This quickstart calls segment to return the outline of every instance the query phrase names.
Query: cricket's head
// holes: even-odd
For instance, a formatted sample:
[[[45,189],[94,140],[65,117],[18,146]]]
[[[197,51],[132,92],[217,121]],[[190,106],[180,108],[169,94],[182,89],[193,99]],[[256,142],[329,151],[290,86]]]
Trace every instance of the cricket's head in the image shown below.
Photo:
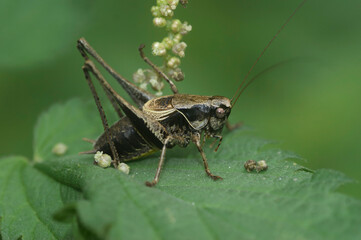
[[[214,96],[210,98],[211,102],[211,105],[209,123],[209,131],[210,135],[219,134],[222,130],[230,114],[231,110],[231,100],[225,97],[219,96]]]
[[[231,102],[229,98],[218,96],[205,96],[182,94],[171,95],[171,107],[175,109],[179,113],[181,113],[188,123],[194,130],[199,131],[206,131],[206,135],[211,136],[220,133],[230,113],[231,109]],[[148,106],[149,104],[144,105]],[[143,109],[144,112],[144,106]]]

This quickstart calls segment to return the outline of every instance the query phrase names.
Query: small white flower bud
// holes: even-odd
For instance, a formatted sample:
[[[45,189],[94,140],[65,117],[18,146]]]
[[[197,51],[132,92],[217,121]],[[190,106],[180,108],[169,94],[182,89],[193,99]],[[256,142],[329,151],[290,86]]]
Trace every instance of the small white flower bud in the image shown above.
[[[184,22],[181,27],[180,32],[180,34],[185,35],[192,30],[192,26],[190,25],[186,22]]]
[[[162,27],[166,26],[166,20],[164,18],[160,17],[155,17],[153,20],[153,24],[158,27]]]
[[[161,15],[160,10],[158,6],[152,6],[151,11],[152,15],[155,17],[160,17]]]
[[[256,171],[258,172],[263,171],[268,169],[268,166],[265,160],[261,160],[257,162]]]
[[[153,55],[160,56],[162,56],[166,54],[166,49],[164,45],[165,44],[163,44],[159,42],[154,42],[152,45],[152,51]]]
[[[146,79],[146,77],[143,70],[142,69],[138,69],[133,75],[133,81],[136,83],[143,83]]]
[[[156,79],[152,78],[149,80],[149,83],[152,85],[150,86],[155,86],[158,82]]]
[[[57,143],[52,149],[52,153],[54,153],[56,155],[60,156],[65,154],[68,149],[67,145],[66,145],[63,143]]]
[[[149,80],[149,82],[154,90],[159,91],[163,89],[164,87],[164,83],[162,82],[156,81],[158,80],[153,78]]]
[[[159,91],[163,89],[164,87],[164,83],[163,82],[159,82],[157,86],[156,85],[156,90]]]
[[[159,91],[154,94],[159,97],[160,95],[161,97],[163,93],[162,92],[162,91]]]
[[[106,168],[110,166],[112,161],[111,157],[107,154],[103,153],[103,151],[96,151],[98,152],[94,155],[94,159],[95,161],[98,165],[99,166],[103,168]]]
[[[141,84],[140,85],[139,87],[144,90],[147,90],[147,86],[148,84],[149,83],[145,82]]]
[[[167,37],[162,40],[162,44],[164,45],[167,50],[171,49],[173,45],[173,41],[168,37]]]
[[[167,62],[167,66],[170,68],[177,68],[180,64],[180,59],[176,57],[174,57],[170,58]]]
[[[179,33],[180,34],[176,34],[173,38],[173,43],[176,44],[180,42],[183,36]]]
[[[123,163],[123,162],[119,164],[117,168],[122,172],[128,175],[130,171],[130,167],[125,163]]]
[[[261,160],[257,162],[258,165],[262,167],[266,167],[267,165],[265,160]]]
[[[167,4],[167,0],[157,0],[157,4],[158,6],[165,5]]]
[[[160,8],[160,12],[163,16],[168,17],[172,17],[174,13],[169,5],[161,5]]]
[[[158,80],[159,77],[157,73],[153,70],[148,70],[147,73],[147,82],[148,82],[152,79]]]
[[[184,51],[187,46],[188,45],[184,42],[181,42],[173,46],[172,50],[174,54],[179,55],[177,56],[183,57],[185,56],[185,52]]]
[[[174,33],[178,33],[181,29],[182,28],[182,24],[180,20],[176,19],[174,20],[173,20],[171,25],[171,29]]]
[[[179,2],[179,0],[168,0],[168,3],[172,10],[175,10]]]

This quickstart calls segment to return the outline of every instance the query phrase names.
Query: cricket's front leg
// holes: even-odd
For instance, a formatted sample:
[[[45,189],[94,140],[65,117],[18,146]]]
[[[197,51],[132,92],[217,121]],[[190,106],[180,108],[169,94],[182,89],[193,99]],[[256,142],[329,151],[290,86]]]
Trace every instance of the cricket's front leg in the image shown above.
[[[165,141],[165,142],[163,146],[159,162],[155,177],[154,177],[153,181],[149,182],[148,180],[145,184],[149,187],[152,187],[156,185],[158,183],[161,170],[165,159],[166,147],[166,146],[170,140],[170,137],[168,137]]]
[[[213,148],[214,144],[218,141],[219,141],[217,146],[214,151],[214,152],[218,152],[217,151],[221,144],[223,139],[223,136],[219,135],[213,135],[212,137],[216,139],[211,143],[212,144],[208,147]]]
[[[204,165],[205,170],[208,176],[212,178],[214,180],[223,179],[222,177],[215,175],[212,174],[208,166],[208,164],[205,153],[204,152],[201,145],[201,141],[200,134],[198,133],[192,135],[192,140],[195,144],[202,157]]]

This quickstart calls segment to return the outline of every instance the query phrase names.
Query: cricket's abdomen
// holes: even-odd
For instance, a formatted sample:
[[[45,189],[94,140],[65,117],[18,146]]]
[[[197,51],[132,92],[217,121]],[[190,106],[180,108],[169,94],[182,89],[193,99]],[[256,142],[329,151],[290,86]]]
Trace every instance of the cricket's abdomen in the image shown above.
[[[134,128],[128,117],[124,117],[110,127],[110,129],[112,136],[112,140],[118,153],[120,160],[124,161],[128,161],[135,160],[153,153],[160,150],[146,141],[142,135]],[[102,151],[110,155],[114,159],[109,145],[107,142],[107,138],[104,132],[96,141],[94,145],[94,151]]]

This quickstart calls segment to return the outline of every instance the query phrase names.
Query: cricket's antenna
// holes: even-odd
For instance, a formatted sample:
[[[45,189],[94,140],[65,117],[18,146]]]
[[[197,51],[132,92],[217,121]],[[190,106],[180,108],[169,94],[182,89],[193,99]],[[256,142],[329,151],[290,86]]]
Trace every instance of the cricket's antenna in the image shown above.
[[[277,32],[273,37],[268,43],[266,47],[263,49],[261,53],[253,64],[249,71],[248,71],[246,75],[239,86],[231,100],[231,103],[232,107],[235,105],[242,92],[246,89],[255,78],[253,79],[245,85],[245,86],[242,90],[242,87],[245,83],[256,64],[258,63],[260,59],[264,54],[269,47],[293,17],[304,4],[307,0],[303,0],[289,17],[286,21]]]

